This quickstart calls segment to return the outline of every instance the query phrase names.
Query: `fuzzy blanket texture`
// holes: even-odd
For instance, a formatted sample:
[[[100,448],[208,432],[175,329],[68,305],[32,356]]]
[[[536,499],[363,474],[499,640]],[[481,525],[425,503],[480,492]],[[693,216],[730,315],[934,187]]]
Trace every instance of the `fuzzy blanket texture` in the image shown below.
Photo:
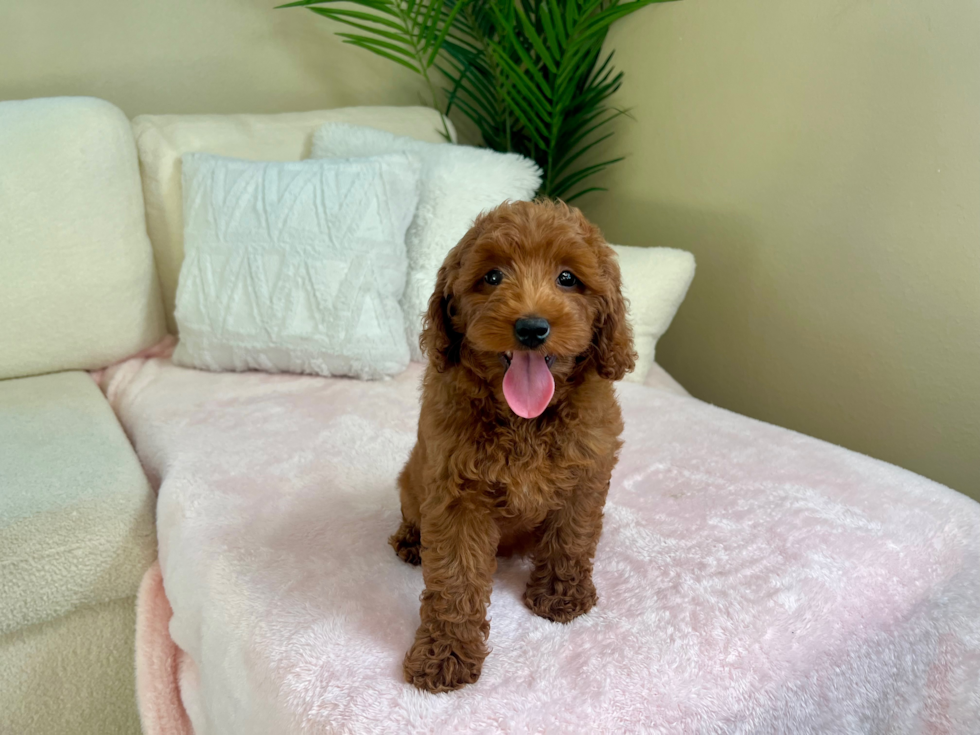
[[[417,625],[422,572],[398,560],[385,542],[400,520],[394,480],[415,439],[420,366],[384,383],[267,374],[212,374],[175,367],[167,358],[139,358],[107,370],[100,380],[158,491],[159,569],[150,570],[140,595],[137,663],[141,711],[145,733],[475,733],[975,733],[980,719],[980,504],[901,469],[798,434],[745,418],[670,391],[623,383],[619,390],[626,420],[625,445],[612,483],[594,572],[601,601],[591,613],[563,626],[533,616],[520,601],[529,566],[522,560],[501,560],[490,607],[492,652],[477,684],[447,695],[420,693],[402,680],[401,663]]]

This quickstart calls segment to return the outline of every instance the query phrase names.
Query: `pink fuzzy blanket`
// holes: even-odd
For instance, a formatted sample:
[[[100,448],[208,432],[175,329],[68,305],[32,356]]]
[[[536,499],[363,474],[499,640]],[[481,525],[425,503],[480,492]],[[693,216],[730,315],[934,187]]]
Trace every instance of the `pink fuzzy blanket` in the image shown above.
[[[570,733],[976,733],[980,716],[980,505],[944,487],[887,464],[663,390],[624,384],[618,389],[626,418],[625,446],[611,488],[594,572],[601,602],[590,614],[562,627],[533,616],[520,602],[528,566],[518,559],[500,563],[490,610],[492,651],[478,684],[447,695],[422,694],[401,680],[401,662],[417,624],[422,572],[399,561],[385,542],[400,518],[394,480],[415,439],[418,367],[389,382],[196,372],[158,358],[132,360],[107,371],[102,384],[158,490],[160,569],[149,572],[140,597],[138,659],[141,712],[146,733],[375,733],[379,732]]]

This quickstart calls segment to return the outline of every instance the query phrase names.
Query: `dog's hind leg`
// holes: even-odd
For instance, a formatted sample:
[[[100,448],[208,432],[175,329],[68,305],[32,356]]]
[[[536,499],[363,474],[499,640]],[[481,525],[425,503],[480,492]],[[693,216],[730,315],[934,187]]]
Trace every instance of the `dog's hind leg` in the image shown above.
[[[413,565],[421,564],[420,539],[420,510],[417,490],[414,485],[420,473],[421,457],[420,445],[416,445],[406,465],[400,474],[398,480],[401,502],[402,522],[398,529],[389,539],[389,543],[402,560]]]
[[[416,566],[421,564],[420,543],[420,531],[417,525],[407,520],[403,520],[398,530],[389,539],[389,544],[394,548],[395,552],[403,561]]]

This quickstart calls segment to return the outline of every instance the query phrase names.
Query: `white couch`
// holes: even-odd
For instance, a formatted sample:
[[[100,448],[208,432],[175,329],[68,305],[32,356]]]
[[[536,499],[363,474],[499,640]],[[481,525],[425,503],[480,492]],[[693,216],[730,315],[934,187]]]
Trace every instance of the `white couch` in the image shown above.
[[[134,732],[139,725],[133,695],[134,593],[157,553],[153,507],[167,514],[159,526],[163,575],[144,577],[156,595],[173,597],[174,617],[156,630],[156,679],[144,689],[171,697],[143,703],[148,732],[260,732],[262,722],[294,722],[296,732],[376,729],[384,723],[439,731],[453,717],[444,700],[420,698],[393,674],[414,622],[406,611],[392,634],[387,609],[359,607],[361,586],[334,566],[280,565],[311,550],[328,561],[337,538],[296,539],[326,501],[306,486],[266,524],[264,489],[277,478],[269,443],[245,426],[251,400],[288,384],[294,405],[315,408],[282,424],[283,436],[337,444],[360,439],[351,456],[374,475],[377,504],[354,518],[381,539],[398,505],[388,491],[402,451],[412,443],[417,371],[385,384],[344,384],[309,378],[193,374],[162,360],[131,360],[108,380],[112,409],[88,374],[155,345],[174,327],[172,312],[181,259],[180,156],[189,150],[279,161],[302,158],[317,124],[339,119],[439,142],[436,115],[423,108],[362,108],[271,116],[150,116],[130,121],[105,101],[77,98],[0,103],[0,633],[0,731],[22,733]],[[553,651],[555,663],[575,654],[554,637],[600,635],[606,654],[580,661],[581,677],[556,664],[519,679],[525,657],[499,654],[482,684],[458,694],[470,727],[512,732],[554,716],[568,731],[589,730],[581,706],[608,723],[629,709],[625,729],[727,731],[822,731],[966,732],[980,711],[980,624],[969,613],[980,601],[980,507],[956,493],[888,465],[699,403],[658,370],[649,381],[663,390],[623,386],[628,442],[610,494],[609,522],[596,566],[607,606],[575,628],[559,629],[528,617],[512,595],[497,596],[501,651]],[[229,522],[210,530],[211,517],[231,518],[225,498],[196,490],[222,481],[220,462],[207,462],[207,437],[218,431],[254,475],[247,510],[261,528],[259,554],[238,542],[242,529]],[[410,611],[421,580],[371,537],[363,539],[363,560],[392,582],[383,599]],[[237,625],[265,629],[261,615],[227,606],[228,592],[284,610],[299,647],[269,635],[250,647]],[[356,666],[364,681],[353,688],[322,656],[352,650],[342,642],[379,643],[377,662]],[[243,683],[221,674],[245,659],[255,672],[288,672]],[[212,403],[211,391],[220,393],[222,409],[186,433],[187,418]],[[630,609],[649,609],[659,623],[650,630],[622,615]],[[359,477],[329,464],[313,465],[311,477],[335,471],[338,484]],[[388,708],[350,707],[368,686]],[[609,667],[623,688],[598,697]],[[520,587],[520,566],[507,567],[504,587]],[[323,428],[339,406],[352,422]],[[630,651],[616,649],[618,630],[630,633]],[[335,583],[346,591],[339,601],[320,592]],[[332,519],[340,534],[349,531],[341,507]],[[360,623],[388,626],[383,636],[357,628]],[[316,626],[336,613],[332,638]],[[522,711],[498,709],[517,699],[526,705]],[[220,567],[219,585],[200,584]],[[371,415],[350,407],[374,401]]]

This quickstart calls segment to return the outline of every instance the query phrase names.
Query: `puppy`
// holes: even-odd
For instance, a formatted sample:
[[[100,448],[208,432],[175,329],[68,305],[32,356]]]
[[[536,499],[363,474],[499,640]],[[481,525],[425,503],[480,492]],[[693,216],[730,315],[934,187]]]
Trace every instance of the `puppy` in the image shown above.
[[[407,681],[430,693],[457,689],[478,679],[487,651],[489,624],[486,614],[498,554],[528,553],[534,565],[523,599],[533,613],[563,624],[589,611],[597,601],[592,569],[610,477],[617,460],[623,423],[612,383],[634,368],[635,355],[621,291],[621,277],[615,253],[579,210],[559,202],[509,202],[479,217],[472,228],[447,255],[428,306],[420,342],[429,360],[423,383],[417,443],[399,479],[403,522],[390,541],[400,559],[421,566],[426,587],[421,596],[421,624],[403,665]]]

